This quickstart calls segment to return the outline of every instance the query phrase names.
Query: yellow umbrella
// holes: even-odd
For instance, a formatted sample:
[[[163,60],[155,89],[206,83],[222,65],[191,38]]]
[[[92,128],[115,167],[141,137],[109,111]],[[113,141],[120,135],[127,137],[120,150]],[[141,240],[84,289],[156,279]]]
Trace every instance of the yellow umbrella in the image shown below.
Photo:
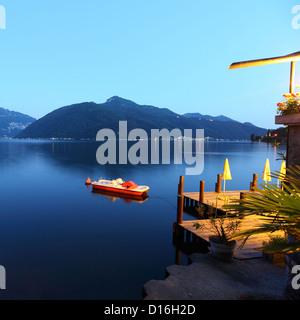
[[[280,171],[280,176],[277,182],[277,187],[279,187],[279,181],[283,181],[283,179],[286,173],[286,164],[284,160],[282,160]]]
[[[222,178],[224,181],[224,193],[225,191],[225,184],[226,180],[232,180],[229,164],[229,162],[227,158],[226,159],[224,165],[223,173]]]
[[[271,181],[271,177],[270,166],[269,159],[267,158],[264,169],[262,176],[262,179],[265,181],[266,185],[268,181]]]

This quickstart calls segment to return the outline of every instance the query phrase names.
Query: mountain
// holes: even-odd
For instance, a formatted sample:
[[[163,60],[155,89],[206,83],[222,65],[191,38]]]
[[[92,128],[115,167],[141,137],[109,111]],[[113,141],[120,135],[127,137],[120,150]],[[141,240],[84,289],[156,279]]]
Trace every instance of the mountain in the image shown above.
[[[182,116],[189,118],[194,118],[210,120],[217,121],[236,121],[228,117],[222,115],[218,116],[205,115],[198,113],[186,113]]]
[[[215,116],[208,115],[204,115],[199,113],[186,113],[182,115],[185,117],[190,118],[205,119],[211,121],[228,121],[239,122],[223,115]],[[242,124],[246,125],[256,127],[256,126],[249,122],[245,122]]]
[[[0,138],[9,138],[13,137],[17,134],[23,130],[36,120],[36,119],[33,118],[29,116],[18,112],[12,111],[2,108],[0,108]]]
[[[128,131],[137,128],[145,129],[149,135],[152,129],[160,129],[165,128],[169,130],[177,128],[183,131],[185,129],[204,129],[206,138],[207,136],[219,139],[250,139],[251,134],[260,135],[266,134],[266,129],[256,127],[252,125],[243,124],[236,121],[212,121],[201,118],[188,118],[173,112],[169,109],[156,107],[147,105],[139,105],[132,101],[115,96],[100,105],[93,102],[86,102],[63,107],[53,111],[42,118],[36,121],[17,135],[16,138],[42,138],[46,139],[50,138],[95,139],[98,131],[104,128],[109,128],[113,130],[117,133],[119,128],[119,121],[127,119]]]

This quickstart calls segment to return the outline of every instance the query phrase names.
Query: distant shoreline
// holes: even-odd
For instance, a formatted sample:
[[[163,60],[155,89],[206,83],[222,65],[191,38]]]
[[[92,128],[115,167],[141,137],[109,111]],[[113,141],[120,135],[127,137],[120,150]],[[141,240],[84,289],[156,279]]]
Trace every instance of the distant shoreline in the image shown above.
[[[10,140],[17,141],[38,141],[59,142],[97,142],[96,139],[92,139],[86,138],[88,139],[82,138],[83,139],[65,138],[0,138],[1,141],[6,141]],[[206,139],[205,137],[204,142],[241,142],[258,143],[262,143],[273,144],[273,142],[267,141],[252,141],[249,139],[216,139],[212,138]],[[284,142],[280,142],[279,146],[280,145],[286,145],[286,144],[285,140]],[[195,137],[191,140],[195,141]],[[151,138],[149,138],[148,141],[151,141]],[[118,142],[121,139],[117,139]],[[171,139],[172,142],[175,139]],[[130,141],[133,143],[136,141]]]

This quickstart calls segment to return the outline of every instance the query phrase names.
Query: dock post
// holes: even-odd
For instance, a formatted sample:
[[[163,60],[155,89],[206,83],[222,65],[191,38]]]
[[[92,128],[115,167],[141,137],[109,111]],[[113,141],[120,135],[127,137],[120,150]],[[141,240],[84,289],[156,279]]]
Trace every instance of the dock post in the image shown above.
[[[183,217],[184,201],[184,196],[182,195],[178,195],[177,200],[177,224],[181,224],[183,221]]]
[[[177,265],[181,265],[182,257],[182,253],[180,249],[176,248],[175,259],[175,264]]]
[[[258,188],[257,187],[258,179],[258,174],[253,174],[253,188]],[[251,189],[253,190],[255,189]]]
[[[240,192],[240,200],[242,200],[246,199],[246,194],[242,192]]]
[[[178,195],[183,195],[184,183],[184,176],[180,176],[180,179],[178,187]]]
[[[200,181],[200,186],[199,201],[200,206],[204,201],[204,193],[205,181]]]
[[[240,200],[245,200],[246,198],[246,193],[240,192]],[[242,213],[240,218],[244,218],[244,217],[243,213]],[[240,203],[241,206],[244,204]]]
[[[222,176],[223,175],[219,174],[217,176],[217,182],[215,186],[215,192],[220,193],[221,193],[222,183]]]

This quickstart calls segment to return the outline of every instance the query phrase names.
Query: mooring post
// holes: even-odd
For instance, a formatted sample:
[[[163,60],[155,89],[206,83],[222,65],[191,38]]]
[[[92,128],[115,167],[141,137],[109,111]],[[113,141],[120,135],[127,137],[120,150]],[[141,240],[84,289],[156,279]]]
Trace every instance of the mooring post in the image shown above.
[[[178,187],[178,195],[183,195],[184,183],[184,176],[180,176],[180,179]]]
[[[257,188],[258,178],[258,174],[253,174],[253,178],[252,189],[250,190],[254,191],[254,188]]]
[[[217,182],[215,186],[215,192],[220,193],[221,193],[222,183],[222,176],[223,175],[219,174],[217,176]]]
[[[246,198],[246,193],[240,192],[240,200],[245,200]],[[239,218],[244,218],[243,212],[242,214],[241,212],[241,217]],[[243,206],[243,203],[240,203],[241,206]]]
[[[183,217],[184,201],[184,196],[182,195],[178,195],[177,198],[177,224],[181,224],[183,221]]]
[[[182,253],[180,249],[176,248],[175,259],[175,264],[177,265],[181,265],[182,257]]]
[[[242,192],[240,192],[240,200],[245,200],[246,198],[246,193]]]
[[[199,201],[200,206],[204,201],[204,193],[205,185],[205,181],[200,181],[200,186]]]

